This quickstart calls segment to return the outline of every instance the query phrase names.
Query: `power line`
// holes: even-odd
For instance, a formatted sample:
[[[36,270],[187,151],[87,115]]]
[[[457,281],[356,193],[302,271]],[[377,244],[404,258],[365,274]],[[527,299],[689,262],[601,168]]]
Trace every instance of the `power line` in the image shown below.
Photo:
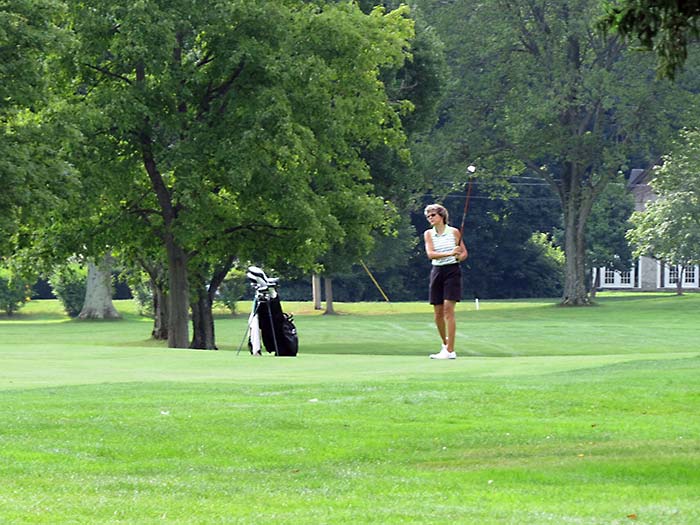
[[[522,182],[516,182],[504,181],[508,182],[509,186],[536,186],[551,187],[551,184],[535,177],[528,177],[528,179],[541,181],[536,183]],[[630,184],[619,182],[609,182],[610,185],[631,187],[648,187],[648,184]],[[467,184],[465,183],[452,181],[450,180],[439,179],[435,182],[446,184],[458,185],[462,185]],[[471,182],[475,185],[486,184],[486,181],[480,181],[482,182],[476,181]]]
[[[543,197],[533,197],[515,196],[501,199],[485,196],[476,196],[472,195],[470,199],[494,201],[501,201],[505,202],[513,200],[530,200],[535,201],[556,202],[560,202],[559,198]],[[464,195],[458,194],[450,194],[440,197],[440,200],[464,199]],[[439,197],[432,193],[426,193],[416,196],[423,198],[434,197],[432,198]]]

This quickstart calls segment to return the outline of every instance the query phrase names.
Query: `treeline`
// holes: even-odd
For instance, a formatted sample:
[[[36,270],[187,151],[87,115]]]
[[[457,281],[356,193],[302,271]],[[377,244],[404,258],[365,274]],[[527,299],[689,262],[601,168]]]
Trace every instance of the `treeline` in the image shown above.
[[[216,348],[212,304],[220,289],[235,281],[241,267],[254,262],[285,278],[286,297],[309,299],[312,272],[331,280],[335,300],[381,300],[365,270],[367,266],[394,301],[424,299],[428,266],[418,239],[426,225],[421,211],[429,201],[446,203],[456,225],[470,196],[464,236],[471,255],[465,264],[466,298],[561,296],[563,304],[588,304],[591,265],[623,266],[630,258],[623,231],[631,208],[624,177],[631,167],[645,167],[665,151],[679,127],[697,125],[697,68],[691,61],[675,83],[655,79],[653,59],[631,49],[619,37],[596,30],[600,7],[597,1],[418,1],[410,8],[397,2],[281,1],[149,0],[137,3],[118,0],[29,0],[2,6],[0,58],[1,181],[0,253],[8,282],[46,277],[69,260],[89,268],[87,281],[104,284],[114,269],[152,302],[154,337],[166,339],[171,347]],[[465,169],[470,163],[478,167],[472,178]]]

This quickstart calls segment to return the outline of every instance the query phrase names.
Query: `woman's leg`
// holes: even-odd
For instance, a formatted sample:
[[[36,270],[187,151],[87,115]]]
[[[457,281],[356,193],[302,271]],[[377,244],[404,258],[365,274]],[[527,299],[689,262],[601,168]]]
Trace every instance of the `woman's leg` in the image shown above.
[[[456,301],[445,300],[442,310],[443,310],[443,332],[440,334],[443,335],[443,340],[447,345],[448,352],[454,352],[454,346],[456,331],[456,326],[455,311]],[[446,340],[443,333],[446,333]]]
[[[448,336],[446,326],[444,308],[443,303],[434,305],[434,311],[435,323],[439,334],[444,345],[448,345]]]

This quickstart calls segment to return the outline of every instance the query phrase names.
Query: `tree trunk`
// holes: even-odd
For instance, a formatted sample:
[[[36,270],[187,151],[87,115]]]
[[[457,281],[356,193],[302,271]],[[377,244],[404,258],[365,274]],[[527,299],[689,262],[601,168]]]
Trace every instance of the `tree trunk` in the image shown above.
[[[678,270],[677,271],[676,291],[676,295],[681,296],[683,295],[683,290],[682,285],[685,268],[685,265],[677,265]]]
[[[85,300],[81,311],[78,316],[81,319],[119,319],[121,317],[114,306],[112,300],[112,277],[111,272],[112,258],[108,253],[98,264],[88,260],[88,273]]]
[[[325,290],[326,308],[324,315],[335,315],[336,313],[334,310],[333,302],[332,279],[326,276],[324,279]]]
[[[565,236],[565,283],[561,304],[567,306],[583,306],[591,304],[586,283],[585,258],[586,252],[585,227],[591,208],[594,196],[581,187],[581,177],[580,168],[575,165],[570,165],[565,180],[565,187],[561,193],[564,197],[563,200]]]
[[[321,310],[322,308],[321,304],[322,300],[321,295],[321,276],[317,273],[314,272],[312,275],[312,294],[313,306],[314,310]]]
[[[187,273],[187,257],[185,251],[176,241],[173,230],[177,215],[177,207],[174,205],[170,191],[159,171],[152,149],[149,120],[146,116],[143,128],[139,134],[144,166],[150,180],[158,202],[163,221],[162,238],[167,255],[168,265],[168,313],[169,317],[168,334],[168,347],[173,348],[187,348],[189,343],[188,324],[189,303]],[[145,73],[143,64],[137,64],[136,71],[137,82],[145,82]]]
[[[197,293],[191,304],[193,329],[193,338],[189,348],[217,350],[215,338],[215,327],[213,313],[213,304],[217,291],[225,279],[227,274],[233,266],[235,258],[231,256],[220,265],[213,273],[207,287],[205,284],[211,271],[209,265],[202,265],[197,272],[191,274],[192,283],[196,278]]]
[[[175,243],[171,233],[166,233],[166,245],[168,257],[168,282],[169,286],[168,301],[168,347],[173,348],[189,348],[189,333],[188,329],[189,319],[189,305],[186,257],[184,250]]]
[[[600,268],[596,267],[591,270],[594,272],[594,277],[590,293],[591,300],[594,300],[601,283],[601,275]]]
[[[168,310],[168,295],[166,291],[153,280],[151,280],[151,285],[153,296],[154,325],[152,332],[152,338],[159,340],[168,340],[168,327],[169,323]]]
[[[193,330],[193,338],[189,348],[197,349],[216,350],[218,349],[215,343],[215,332],[212,308],[212,303],[206,289],[201,289],[196,295],[196,299],[191,302]]]
[[[154,320],[152,332],[152,338],[159,340],[168,340],[168,326],[169,322],[168,313],[168,297],[166,284],[167,280],[166,271],[163,265],[159,262],[154,262],[150,260],[137,257],[137,260],[142,269],[146,272],[149,277],[149,284],[152,296],[152,304]]]
[[[565,253],[566,259],[564,292],[561,304],[569,306],[579,306],[591,304],[590,302],[585,281],[585,243],[582,232],[576,235],[577,228],[576,221],[567,221],[565,240]]]

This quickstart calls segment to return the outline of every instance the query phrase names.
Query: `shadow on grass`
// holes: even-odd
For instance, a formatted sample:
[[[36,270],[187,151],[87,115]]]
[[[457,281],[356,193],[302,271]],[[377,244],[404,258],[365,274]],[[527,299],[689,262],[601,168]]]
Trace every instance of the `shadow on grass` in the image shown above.
[[[657,299],[666,299],[678,297],[675,292],[620,292],[620,294],[610,295],[599,295],[593,300],[596,304],[612,302],[619,302],[642,301]]]
[[[61,321],[71,321],[70,317],[63,313],[57,312],[28,313],[19,311],[10,316],[6,314],[0,314],[0,323],[11,323],[15,322],[28,323],[38,323],[50,321],[52,322]]]
[[[127,313],[121,314],[121,318],[113,319],[85,319],[73,318],[62,312],[51,312],[44,311],[40,312],[18,312],[10,316],[4,314],[0,314],[0,323],[20,323],[24,325],[35,324],[40,324],[48,322],[83,323],[118,323],[126,321],[130,322],[139,321],[147,321],[152,322],[152,319],[137,314]]]

